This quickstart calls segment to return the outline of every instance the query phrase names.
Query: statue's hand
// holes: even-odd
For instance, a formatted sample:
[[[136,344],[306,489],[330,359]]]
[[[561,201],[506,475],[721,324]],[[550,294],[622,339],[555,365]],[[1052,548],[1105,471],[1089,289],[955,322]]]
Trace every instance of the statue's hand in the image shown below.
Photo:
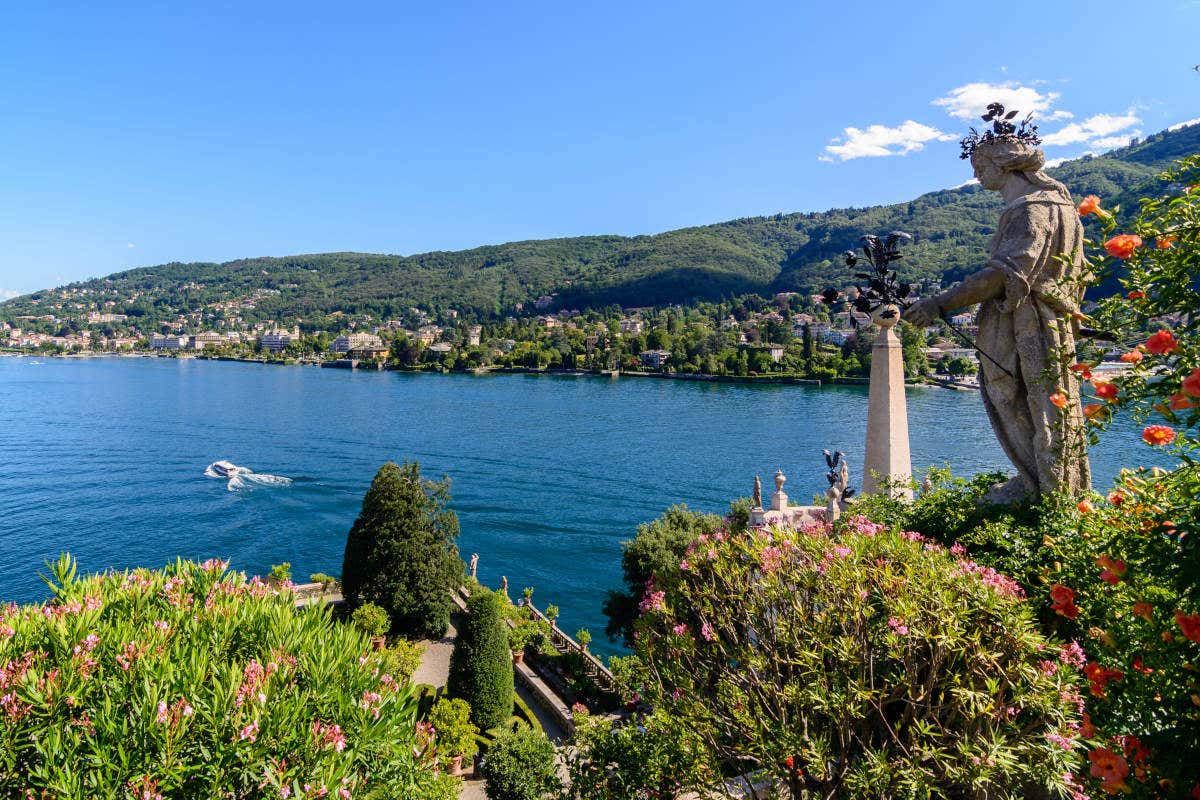
[[[941,317],[941,310],[934,298],[923,298],[904,311],[902,315],[902,319],[912,325],[923,328],[928,326]]]

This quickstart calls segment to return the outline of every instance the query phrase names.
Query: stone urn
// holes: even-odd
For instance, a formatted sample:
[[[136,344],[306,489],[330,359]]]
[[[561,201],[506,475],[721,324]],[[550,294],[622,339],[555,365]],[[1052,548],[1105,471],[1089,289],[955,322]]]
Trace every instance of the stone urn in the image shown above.
[[[899,307],[893,304],[888,304],[880,306],[870,313],[871,321],[876,325],[882,328],[890,328],[895,326],[901,319],[900,311]]]
[[[525,655],[523,650],[513,650],[512,653],[512,659],[514,664],[522,664],[524,661],[524,655]]]
[[[453,757],[448,770],[449,776],[462,776],[464,773],[463,764],[464,756],[460,754]]]
[[[378,635],[370,637],[371,645],[375,651],[381,651],[385,649],[386,645],[386,637],[382,635]]]

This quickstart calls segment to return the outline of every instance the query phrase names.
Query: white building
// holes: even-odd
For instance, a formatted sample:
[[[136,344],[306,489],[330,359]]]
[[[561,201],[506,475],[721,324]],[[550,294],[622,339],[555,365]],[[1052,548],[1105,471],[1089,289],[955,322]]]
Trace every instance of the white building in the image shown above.
[[[270,330],[263,333],[260,340],[262,348],[271,352],[279,352],[284,349],[291,343],[299,340],[300,336],[298,327],[294,327],[292,330],[276,329]]]
[[[189,346],[194,349],[198,350],[202,350],[208,345],[220,347],[225,345],[227,341],[226,337],[219,333],[212,331],[205,331],[190,338]]]
[[[158,334],[152,334],[150,341],[150,347],[154,350],[162,350],[175,351],[189,349],[190,343],[190,337],[186,336],[166,336]]]
[[[340,335],[335,338],[332,346],[333,352],[344,353],[361,350],[378,350],[383,349],[383,340],[377,335],[366,333],[352,333]]]
[[[636,318],[625,318],[620,321],[620,332],[623,334],[638,335],[642,333],[644,326],[643,320]]]
[[[476,325],[468,327],[467,334],[467,342],[468,346],[479,346],[481,338],[482,326]]]

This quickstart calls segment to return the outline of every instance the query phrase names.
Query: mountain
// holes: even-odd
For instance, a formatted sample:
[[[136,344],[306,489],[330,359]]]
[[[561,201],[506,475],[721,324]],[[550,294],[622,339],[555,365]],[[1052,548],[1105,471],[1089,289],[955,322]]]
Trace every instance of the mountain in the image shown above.
[[[538,296],[556,295],[553,307],[648,306],[719,299],[748,293],[809,292],[846,281],[839,253],[856,245],[860,236],[900,229],[915,234],[904,265],[907,278],[955,281],[979,267],[999,211],[999,195],[971,185],[925,194],[907,203],[749,218],[637,237],[597,236],[515,242],[456,252],[435,252],[411,256],[341,253],[246,259],[224,263],[175,263],[136,269],[0,303],[0,318],[44,311],[43,296],[88,290],[90,295],[116,301],[115,310],[150,319],[166,319],[218,302],[254,299],[256,306],[246,318],[301,319],[317,323],[338,312],[391,317],[414,305],[433,311],[452,309],[481,318],[513,313],[520,303],[528,310]],[[1064,163],[1050,171],[1079,198],[1091,193],[1133,209],[1138,197],[1153,190],[1157,174],[1174,160],[1200,151],[1200,124],[1156,134],[1125,148]]]

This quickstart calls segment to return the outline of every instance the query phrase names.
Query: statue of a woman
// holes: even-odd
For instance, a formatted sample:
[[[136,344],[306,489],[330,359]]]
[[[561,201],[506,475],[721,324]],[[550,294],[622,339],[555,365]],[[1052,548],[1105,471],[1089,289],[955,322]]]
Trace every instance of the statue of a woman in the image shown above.
[[[980,386],[986,411],[1000,443],[1019,473],[1009,481],[994,488],[987,499],[1004,503],[1061,489],[1074,494],[1090,489],[1090,473],[1078,383],[1068,368],[1073,358],[1083,274],[1087,267],[1082,253],[1084,236],[1077,210],[1066,187],[1042,172],[1045,160],[1035,133],[1026,136],[1022,125],[1021,135],[973,136],[963,141],[964,157],[969,157],[982,188],[999,191],[1004,201],[998,227],[990,245],[990,259],[982,269],[950,289],[912,305],[902,317],[920,328],[947,314],[980,303],[977,344],[980,352]],[[1066,394],[1070,402],[1060,410],[1049,398],[1058,391]]]

